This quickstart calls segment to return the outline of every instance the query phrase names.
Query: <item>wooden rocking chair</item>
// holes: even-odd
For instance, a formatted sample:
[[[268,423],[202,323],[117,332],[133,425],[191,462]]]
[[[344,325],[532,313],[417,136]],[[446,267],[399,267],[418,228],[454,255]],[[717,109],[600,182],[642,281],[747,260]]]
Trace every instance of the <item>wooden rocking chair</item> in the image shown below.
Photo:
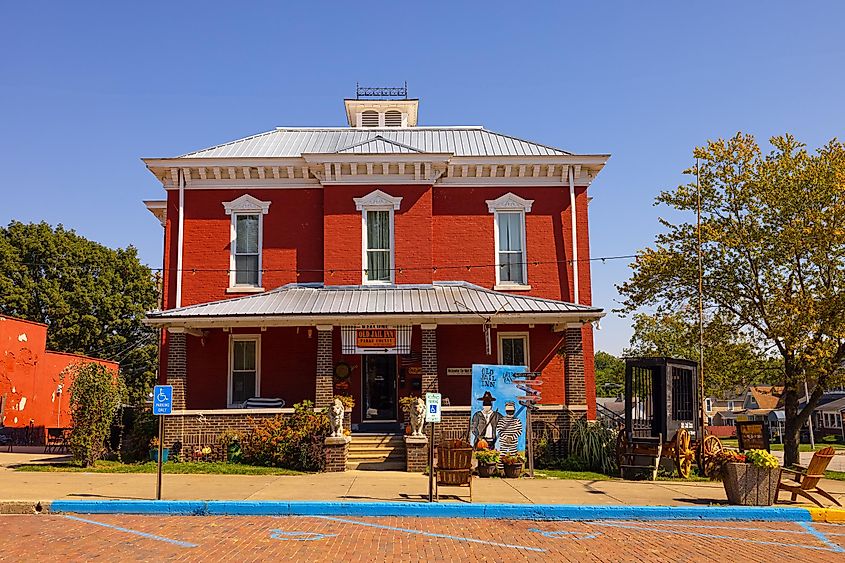
[[[826,447],[814,453],[809,465],[805,468],[799,465],[794,465],[795,469],[783,468],[776,496],[783,490],[791,493],[791,501],[795,502],[798,495],[808,499],[820,507],[824,506],[812,494],[819,494],[839,506],[843,506],[833,496],[818,487],[819,480],[824,477],[824,472],[831,461],[835,452],[834,447]],[[784,482],[783,473],[789,473],[794,475],[794,479],[790,479],[791,482]]]

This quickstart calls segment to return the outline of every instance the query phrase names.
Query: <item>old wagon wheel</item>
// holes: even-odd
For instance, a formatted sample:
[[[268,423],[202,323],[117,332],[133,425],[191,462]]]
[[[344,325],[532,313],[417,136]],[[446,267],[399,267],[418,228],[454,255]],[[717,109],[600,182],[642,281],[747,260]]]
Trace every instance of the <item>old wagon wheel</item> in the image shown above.
[[[674,460],[680,476],[686,479],[690,477],[691,468],[695,453],[690,444],[691,440],[689,432],[682,428],[677,431],[673,440],[675,443],[674,456]]]
[[[705,437],[701,446],[701,453],[698,464],[701,472],[707,477],[711,477],[712,470],[711,463],[712,458],[724,449],[722,444],[718,437],[710,435]]]

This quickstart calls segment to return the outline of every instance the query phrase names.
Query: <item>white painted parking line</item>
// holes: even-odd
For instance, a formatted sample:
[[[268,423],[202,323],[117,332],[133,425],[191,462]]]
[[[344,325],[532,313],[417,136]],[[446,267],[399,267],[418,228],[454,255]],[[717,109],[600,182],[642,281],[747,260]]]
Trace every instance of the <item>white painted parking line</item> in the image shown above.
[[[161,536],[160,536],[105,523],[69,515],[60,515],[65,518],[94,525],[116,530],[153,540],[168,543],[182,547],[189,548],[198,547],[197,544],[175,540]]]
[[[314,515],[307,518],[315,518],[369,527],[388,530],[397,531],[410,534],[443,539],[450,539],[456,541],[483,544],[489,546],[503,547],[517,549],[539,552],[546,552],[546,549],[534,547],[492,542],[488,540],[483,540],[430,532],[419,530],[390,526],[374,523],[335,517]]]

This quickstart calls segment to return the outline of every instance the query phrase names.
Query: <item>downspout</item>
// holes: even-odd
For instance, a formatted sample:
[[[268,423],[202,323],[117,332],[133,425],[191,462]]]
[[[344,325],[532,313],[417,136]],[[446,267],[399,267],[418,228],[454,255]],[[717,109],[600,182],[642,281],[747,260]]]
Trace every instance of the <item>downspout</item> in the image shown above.
[[[571,220],[572,228],[572,252],[574,299],[574,304],[580,304],[579,293],[578,258],[576,207],[576,202],[574,178],[574,170],[572,165],[569,165],[568,171],[570,194]]]
[[[184,175],[181,169],[178,170],[179,192],[178,226],[177,248],[176,289],[176,296],[175,307],[180,309],[182,301],[182,275],[184,231],[184,194],[185,184]]]

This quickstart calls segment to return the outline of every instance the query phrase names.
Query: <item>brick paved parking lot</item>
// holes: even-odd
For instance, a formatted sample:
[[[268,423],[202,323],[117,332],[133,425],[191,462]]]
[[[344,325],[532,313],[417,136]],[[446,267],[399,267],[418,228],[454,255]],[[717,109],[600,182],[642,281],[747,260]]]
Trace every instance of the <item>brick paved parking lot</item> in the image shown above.
[[[725,522],[632,522],[613,520],[581,522],[547,522],[465,519],[331,517],[139,516],[133,515],[50,515],[1,516],[0,561],[137,561],[198,560],[227,561],[291,560],[302,561],[628,561],[707,561],[722,560],[769,561],[845,561],[845,526],[817,523]]]

